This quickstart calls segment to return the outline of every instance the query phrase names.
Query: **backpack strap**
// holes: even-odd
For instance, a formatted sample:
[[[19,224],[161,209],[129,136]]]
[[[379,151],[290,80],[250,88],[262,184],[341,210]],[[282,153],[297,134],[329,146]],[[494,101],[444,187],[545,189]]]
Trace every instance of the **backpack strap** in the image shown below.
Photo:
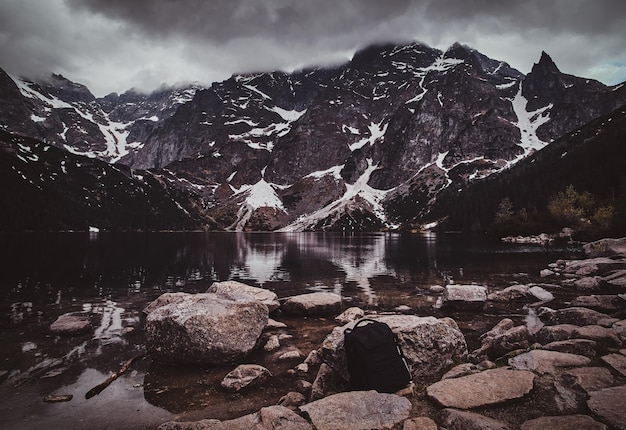
[[[348,334],[350,333],[360,325],[362,325],[361,323],[367,322],[372,323],[376,323],[380,322],[373,319],[367,318],[362,318],[358,320],[358,322],[351,328],[347,328],[344,332],[344,334]]]

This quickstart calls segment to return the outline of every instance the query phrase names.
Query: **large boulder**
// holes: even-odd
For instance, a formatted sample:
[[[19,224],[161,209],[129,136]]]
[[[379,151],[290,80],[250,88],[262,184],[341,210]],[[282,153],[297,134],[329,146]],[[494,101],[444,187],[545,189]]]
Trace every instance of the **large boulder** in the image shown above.
[[[303,316],[334,314],[341,312],[342,300],[340,295],[328,292],[315,292],[290,297],[283,305],[282,310],[286,313]]]
[[[587,403],[589,409],[606,422],[613,426],[615,429],[626,430],[626,408],[624,408],[624,400],[626,397],[626,385],[607,388],[590,393]]]
[[[232,294],[228,296],[211,293],[200,294],[190,294],[175,301],[155,309],[147,315],[145,327],[146,347],[155,360],[165,362],[219,365],[236,362],[253,350],[268,320],[268,307],[247,295]]]
[[[467,356],[467,345],[463,335],[454,321],[448,318],[422,317],[411,315],[384,315],[371,318],[387,324],[397,336],[413,378],[417,381],[438,379],[457,362],[464,361]],[[349,381],[344,344],[344,334],[346,329],[355,327],[356,321],[334,329],[324,340],[319,351],[320,358],[325,362],[343,378]]]
[[[340,393],[315,401],[300,407],[300,410],[308,415],[315,429],[320,430],[333,430],[337,429],[350,430],[391,429],[398,425],[408,418],[411,408],[411,403],[408,399],[392,394],[379,393],[375,391],[353,391]]]
[[[266,289],[255,287],[236,281],[224,281],[222,282],[214,282],[207,291],[207,293],[226,294],[236,293],[239,294],[248,294],[268,307],[270,313],[281,307],[276,293]]]

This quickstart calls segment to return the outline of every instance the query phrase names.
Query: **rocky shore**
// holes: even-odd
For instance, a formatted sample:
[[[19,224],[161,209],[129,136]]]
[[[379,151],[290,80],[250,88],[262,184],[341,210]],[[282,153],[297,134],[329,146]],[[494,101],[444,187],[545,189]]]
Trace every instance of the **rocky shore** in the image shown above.
[[[440,295],[435,308],[481,313],[513,304],[525,314],[524,318],[505,317],[479,335],[479,345],[471,351],[459,326],[462,321],[444,317],[410,315],[410,310],[394,313],[371,313],[345,304],[341,296],[331,293],[310,293],[280,301],[272,292],[229,281],[215,284],[204,294],[165,294],[146,308],[146,348],[153,359],[169,363],[228,364],[232,367],[218,388],[243,395],[261,389],[273,378],[285,376],[290,383],[277,405],[262,407],[256,412],[231,420],[170,421],[162,424],[158,430],[191,429],[508,429],[626,429],[626,257],[626,239],[609,239],[585,245],[585,259],[556,261],[541,271],[542,284],[514,284],[493,292],[489,285],[442,285],[438,290]],[[344,331],[364,316],[386,322],[399,337],[415,383],[396,394],[349,391],[343,340]],[[322,315],[334,317],[337,325],[320,344],[306,352],[294,347],[288,326],[280,322],[281,315],[312,317]],[[270,360],[295,363],[284,375],[276,375],[264,366],[246,361],[252,351],[262,351]]]

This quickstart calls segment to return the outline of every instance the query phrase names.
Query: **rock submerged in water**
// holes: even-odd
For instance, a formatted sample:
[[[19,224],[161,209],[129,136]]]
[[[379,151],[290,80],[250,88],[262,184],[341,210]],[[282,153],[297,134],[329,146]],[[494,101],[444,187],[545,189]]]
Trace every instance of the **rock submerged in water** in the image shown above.
[[[174,301],[153,310],[146,316],[145,335],[147,349],[154,359],[162,362],[218,365],[233,363],[241,359],[254,349],[264,328],[267,324],[269,312],[267,306],[245,294],[233,294],[223,295],[212,293],[201,293],[180,296]]]
[[[70,314],[72,313],[59,316],[50,326],[49,328],[52,333],[61,335],[70,336],[79,335],[91,332],[93,328],[90,323],[88,315],[84,314]]]
[[[221,386],[228,391],[233,392],[238,392],[246,388],[254,387],[263,383],[273,376],[267,368],[254,364],[241,364],[232,371],[228,373],[222,381]]]

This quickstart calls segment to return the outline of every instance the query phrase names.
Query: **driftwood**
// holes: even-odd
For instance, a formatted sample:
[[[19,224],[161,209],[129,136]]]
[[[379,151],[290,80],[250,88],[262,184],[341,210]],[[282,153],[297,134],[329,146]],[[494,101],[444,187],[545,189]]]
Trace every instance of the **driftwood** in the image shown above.
[[[94,396],[99,394],[109,385],[120,376],[126,372],[135,361],[145,356],[145,352],[129,359],[118,371],[113,373],[103,382],[99,384],[91,389],[85,394],[85,398],[89,399]]]

